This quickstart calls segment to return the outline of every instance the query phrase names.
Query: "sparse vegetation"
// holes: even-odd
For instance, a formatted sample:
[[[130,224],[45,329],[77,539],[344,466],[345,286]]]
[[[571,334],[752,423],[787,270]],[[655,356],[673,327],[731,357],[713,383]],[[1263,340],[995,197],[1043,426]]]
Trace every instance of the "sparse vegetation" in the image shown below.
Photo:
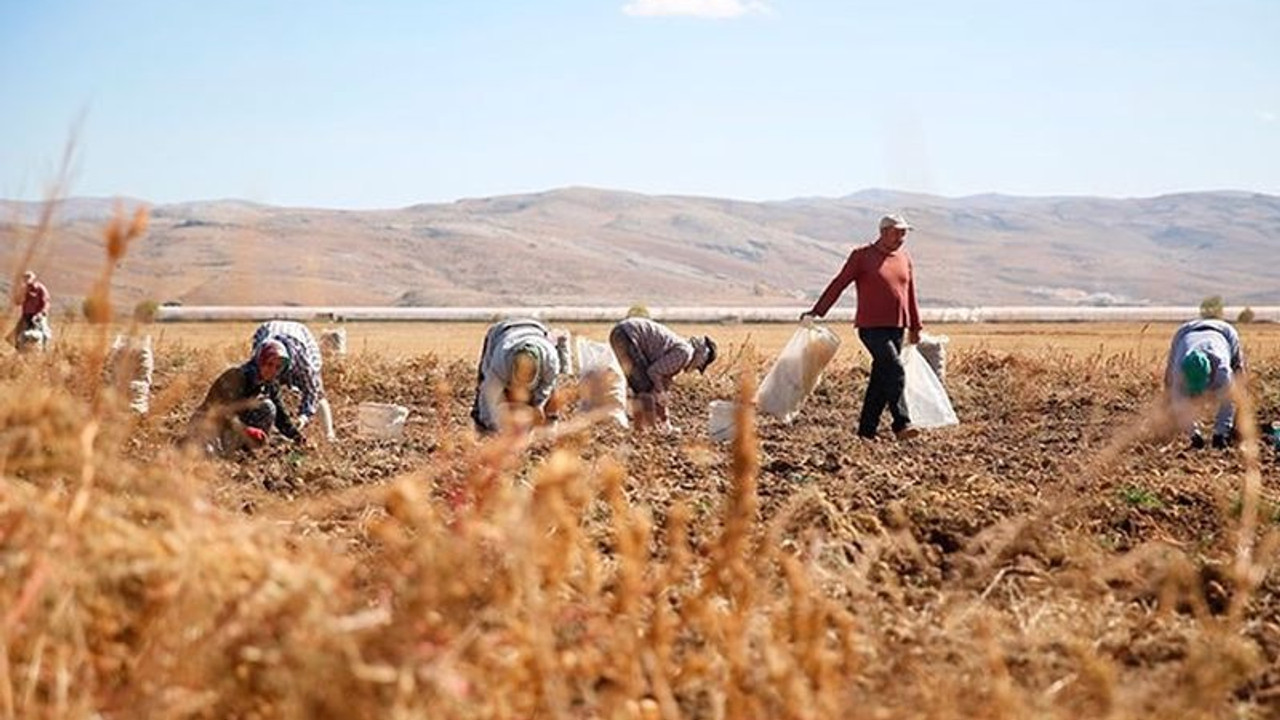
[[[1255,318],[1255,311],[1250,307],[1247,306],[1242,309],[1238,315],[1236,320],[1238,324],[1246,324],[1254,322]]]
[[[418,417],[401,444],[346,436],[341,446],[280,444],[243,463],[207,463],[178,455],[171,443],[205,382],[240,354],[239,342],[217,352],[161,354],[155,415],[138,424],[91,405],[92,377],[63,370],[83,361],[82,348],[61,348],[43,364],[0,358],[0,434],[25,441],[3,445],[6,473],[0,495],[0,607],[6,607],[8,676],[15,717],[124,714],[151,717],[586,717],[849,717],[864,713],[934,717],[1085,717],[1107,706],[1114,717],[1268,717],[1274,711],[1268,658],[1280,648],[1262,620],[1280,610],[1271,536],[1261,534],[1244,567],[1236,564],[1249,507],[1264,525],[1275,492],[1248,495],[1249,457],[1156,449],[1135,430],[1157,383],[1126,355],[1074,361],[966,351],[953,356],[948,381],[964,426],[907,444],[857,442],[848,429],[866,371],[839,363],[793,426],[739,419],[746,432],[733,447],[708,446],[696,428],[710,399],[734,393],[734,378],[690,378],[673,397],[687,433],[677,440],[601,427],[526,443],[510,434],[477,445],[465,418],[475,374],[469,360],[424,356],[400,360],[359,352],[326,367],[340,427],[361,400],[397,398]],[[1215,509],[1232,487],[1245,488],[1234,518]],[[1159,509],[1175,498],[1179,512],[1116,515],[1117,494],[1126,508]],[[1258,358],[1264,382],[1280,382],[1269,359]],[[1165,611],[1133,613],[1153,602]],[[1102,406],[1114,422],[1095,421]]]
[[[1154,509],[1162,507],[1163,503],[1155,493],[1147,489],[1131,485],[1123,487],[1121,491],[1121,496],[1125,503],[1130,506],[1143,509]]]
[[[1223,319],[1225,311],[1223,298],[1219,295],[1215,295],[1204,298],[1200,304],[1200,317],[1208,319]]]
[[[133,316],[134,320],[140,323],[151,323],[155,321],[160,306],[158,302],[152,299],[147,299],[138,302],[134,307]]]
[[[243,462],[211,462],[179,453],[173,442],[210,379],[243,354],[242,337],[213,352],[170,347],[158,355],[152,415],[136,421],[99,385],[105,332],[38,357],[0,356],[0,713],[5,717],[303,718],[318,717],[491,718],[1004,718],[1275,717],[1280,708],[1277,548],[1274,481],[1261,474],[1256,427],[1243,423],[1243,453],[1188,452],[1153,405],[1160,380],[1132,354],[1031,355],[965,349],[950,356],[947,385],[964,425],[905,443],[858,441],[849,429],[867,374],[861,364],[838,362],[795,424],[756,423],[749,402],[741,402],[732,446],[709,445],[697,429],[711,398],[748,397],[764,361],[747,357],[732,373],[682,378],[672,400],[685,435],[631,434],[611,426],[573,425],[475,440],[467,413],[475,376],[470,359],[423,355],[399,359],[362,351],[326,364],[326,385],[345,437],[341,445],[273,443]],[[349,423],[359,402],[395,399],[416,413],[401,442],[352,437]],[[1259,384],[1280,383],[1280,355],[1251,357]],[[1242,418],[1254,415],[1249,397],[1239,398]]]
[[[627,309],[626,318],[637,317],[647,318],[651,317],[649,309],[645,304],[633,304]]]

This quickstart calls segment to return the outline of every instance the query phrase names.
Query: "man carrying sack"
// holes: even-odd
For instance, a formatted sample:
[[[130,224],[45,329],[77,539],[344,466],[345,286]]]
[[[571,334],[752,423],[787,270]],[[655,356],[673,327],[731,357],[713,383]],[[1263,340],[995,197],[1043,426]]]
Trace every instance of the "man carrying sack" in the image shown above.
[[[922,327],[917,303],[912,260],[903,246],[907,233],[914,228],[900,215],[886,215],[879,221],[879,236],[876,241],[853,250],[842,269],[828,285],[813,308],[801,315],[801,320],[824,316],[851,282],[856,284],[857,306],[855,324],[860,339],[872,357],[871,373],[864,400],[857,433],[865,439],[875,439],[882,412],[888,407],[892,419],[892,431],[899,440],[914,437],[920,432],[912,425],[904,395],[905,371],[900,357],[905,333],[909,344],[918,344]]]

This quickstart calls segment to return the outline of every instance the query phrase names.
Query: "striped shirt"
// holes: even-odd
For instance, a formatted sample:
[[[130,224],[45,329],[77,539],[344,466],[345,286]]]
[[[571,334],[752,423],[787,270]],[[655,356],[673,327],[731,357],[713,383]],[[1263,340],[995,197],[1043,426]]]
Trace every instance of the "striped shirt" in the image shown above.
[[[306,326],[298,322],[277,320],[264,323],[258,327],[253,336],[251,357],[255,357],[260,346],[268,339],[275,339],[282,343],[289,352],[290,360],[288,368],[277,380],[280,385],[293,387],[301,393],[299,416],[308,420],[315,415],[318,401],[325,396],[321,373],[322,362],[320,349],[315,339]]]
[[[633,358],[634,363],[644,366],[635,370],[644,372],[652,383],[654,393],[665,393],[672,383],[673,378],[689,366],[694,357],[694,349],[689,340],[677,334],[666,326],[646,318],[626,318],[615,326],[625,334],[640,357]]]

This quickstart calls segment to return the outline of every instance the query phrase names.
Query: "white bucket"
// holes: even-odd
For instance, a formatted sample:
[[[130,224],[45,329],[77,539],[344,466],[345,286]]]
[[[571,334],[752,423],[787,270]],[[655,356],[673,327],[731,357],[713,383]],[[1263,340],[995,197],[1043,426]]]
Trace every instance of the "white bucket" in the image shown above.
[[[733,401],[714,400],[708,405],[708,434],[713,441],[722,442],[731,440],[734,436],[736,417],[736,407]]]
[[[386,439],[396,439],[402,436],[405,423],[409,414],[409,408],[394,404],[366,402],[360,404],[358,408],[358,434],[363,437]]]

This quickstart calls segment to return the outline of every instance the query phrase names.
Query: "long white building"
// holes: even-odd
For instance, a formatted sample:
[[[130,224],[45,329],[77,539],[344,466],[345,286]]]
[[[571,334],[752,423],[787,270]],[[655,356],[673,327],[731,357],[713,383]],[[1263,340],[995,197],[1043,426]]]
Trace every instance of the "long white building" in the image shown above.
[[[628,307],[576,307],[572,306],[510,307],[409,307],[247,306],[163,306],[158,309],[157,320],[170,322],[211,321],[262,321],[270,319],[288,319],[302,321],[361,321],[490,322],[501,318],[519,316],[536,318],[551,322],[613,322],[626,316]],[[1010,306],[1006,307],[961,307],[921,308],[922,320],[926,323],[1026,322],[1178,322],[1198,317],[1200,308],[1191,306],[1115,306],[1101,307]],[[648,310],[652,318],[659,321],[692,323],[741,322],[745,323],[794,322],[807,307],[670,307],[650,306]],[[1253,307],[1255,321],[1280,322],[1280,306]],[[855,309],[839,308],[828,313],[827,320],[852,320]],[[1244,308],[1227,306],[1223,316],[1234,320]]]

